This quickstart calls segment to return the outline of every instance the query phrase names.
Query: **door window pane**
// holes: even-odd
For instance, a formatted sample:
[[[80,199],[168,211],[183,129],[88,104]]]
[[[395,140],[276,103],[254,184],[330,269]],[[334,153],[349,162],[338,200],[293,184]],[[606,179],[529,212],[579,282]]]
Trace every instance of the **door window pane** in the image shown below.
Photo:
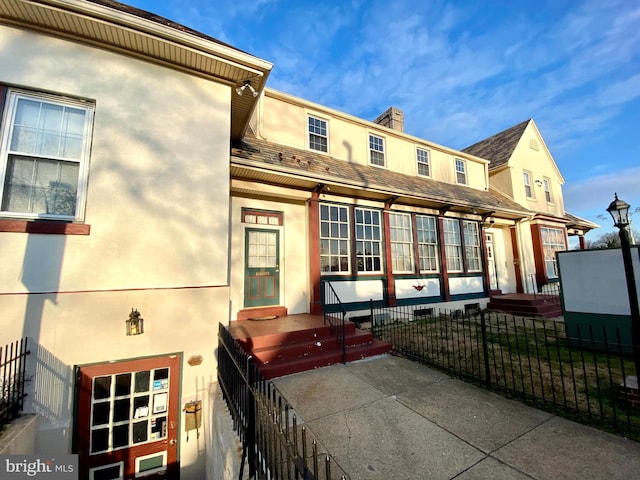
[[[94,377],[93,396],[94,399],[105,399],[110,397],[111,376],[105,376],[101,377]]]
[[[136,444],[139,443],[146,442],[148,437],[148,421],[145,421],[134,423],[132,429],[132,443]]]
[[[108,449],[109,433],[109,428],[99,428],[101,429],[92,430],[91,435],[91,453],[105,451]]]
[[[118,425],[113,428],[113,436],[112,440],[113,444],[112,446],[114,449],[117,448],[125,447],[129,445],[129,423],[124,425]]]
[[[146,392],[149,390],[150,370],[135,372],[135,393],[142,392]]]
[[[113,421],[116,422],[128,421],[130,416],[130,399],[128,398],[121,399],[115,400],[114,405],[114,414]]]
[[[116,396],[129,395],[131,391],[131,373],[122,374],[116,375],[115,394]]]
[[[108,424],[110,416],[110,402],[101,402],[99,403],[94,403],[92,409],[93,407],[92,418],[92,425],[96,426],[99,425]]]

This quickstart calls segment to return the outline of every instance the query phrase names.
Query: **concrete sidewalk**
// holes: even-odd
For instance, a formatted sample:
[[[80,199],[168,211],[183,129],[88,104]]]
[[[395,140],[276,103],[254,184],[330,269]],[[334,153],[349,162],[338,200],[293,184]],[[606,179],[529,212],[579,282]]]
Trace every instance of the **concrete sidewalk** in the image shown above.
[[[352,479],[501,479],[508,480],[615,479],[628,480],[640,478],[640,444],[551,415],[446,376],[417,363],[393,356],[383,356],[366,361],[328,367],[276,379],[274,383],[312,432]]]

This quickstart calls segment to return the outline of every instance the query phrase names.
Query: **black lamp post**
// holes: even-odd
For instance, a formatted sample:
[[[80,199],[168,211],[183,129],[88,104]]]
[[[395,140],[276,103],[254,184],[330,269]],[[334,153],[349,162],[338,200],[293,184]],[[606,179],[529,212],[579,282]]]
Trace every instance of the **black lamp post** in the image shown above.
[[[640,311],[633,267],[630,243],[627,228],[629,225],[629,219],[628,214],[630,205],[619,199],[616,192],[614,201],[608,206],[607,211],[611,214],[615,226],[619,228],[619,232],[625,272],[629,302],[631,317],[631,329],[633,349],[637,386],[640,387]]]

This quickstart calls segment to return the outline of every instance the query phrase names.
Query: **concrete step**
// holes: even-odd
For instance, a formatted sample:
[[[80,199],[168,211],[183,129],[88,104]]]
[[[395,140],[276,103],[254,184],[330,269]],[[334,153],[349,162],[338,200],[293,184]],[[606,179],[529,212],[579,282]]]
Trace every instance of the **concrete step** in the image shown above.
[[[263,375],[268,379],[343,362],[342,349],[339,342],[331,332],[330,325],[319,328],[259,336],[239,340],[246,352],[253,356],[254,361]],[[375,340],[370,332],[357,329],[351,322],[345,325],[345,338],[346,360],[351,361],[387,353],[392,349],[391,344]]]

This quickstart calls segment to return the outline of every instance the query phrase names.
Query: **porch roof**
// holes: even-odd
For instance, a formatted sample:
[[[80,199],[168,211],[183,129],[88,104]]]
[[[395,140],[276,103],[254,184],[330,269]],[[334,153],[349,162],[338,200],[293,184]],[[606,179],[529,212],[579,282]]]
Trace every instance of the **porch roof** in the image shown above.
[[[232,145],[231,160],[231,178],[252,180],[270,184],[311,191],[321,187],[328,187],[332,194],[422,207],[482,215],[490,215],[507,219],[514,219],[532,216],[531,212],[498,192],[492,190],[486,191],[396,172],[371,166],[352,163],[326,155],[273,143],[258,139],[251,134]]]

